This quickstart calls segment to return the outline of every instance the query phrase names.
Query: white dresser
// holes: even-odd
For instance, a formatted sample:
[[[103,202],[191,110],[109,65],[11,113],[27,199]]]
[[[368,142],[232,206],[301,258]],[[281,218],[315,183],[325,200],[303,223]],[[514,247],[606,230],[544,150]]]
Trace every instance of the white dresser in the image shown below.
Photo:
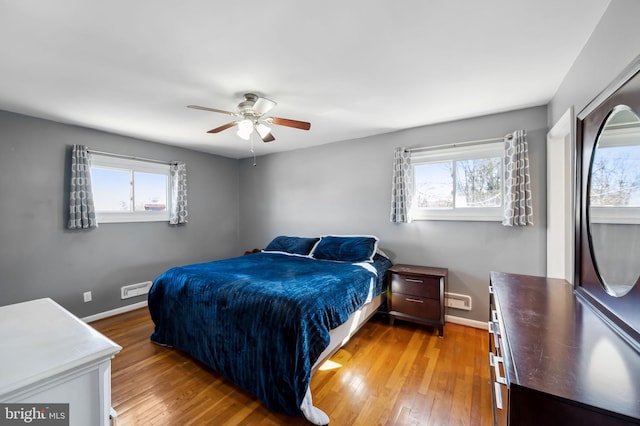
[[[122,348],[79,319],[49,298],[36,300],[0,307],[0,403],[69,403],[69,426],[109,425],[111,406],[111,360]]]

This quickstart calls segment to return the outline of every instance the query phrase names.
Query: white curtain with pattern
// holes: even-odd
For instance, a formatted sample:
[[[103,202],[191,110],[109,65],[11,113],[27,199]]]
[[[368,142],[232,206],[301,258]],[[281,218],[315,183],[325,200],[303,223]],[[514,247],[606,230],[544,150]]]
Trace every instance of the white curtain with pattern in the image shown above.
[[[508,226],[522,226],[533,225],[533,216],[528,154],[528,146],[526,138],[526,134],[524,130],[518,130],[510,134],[505,136],[505,149],[504,158],[505,196],[503,225]]]
[[[413,172],[410,159],[410,152],[403,147],[397,147],[394,152],[394,160],[392,182],[392,193],[391,202],[390,221],[394,223],[407,223],[411,222],[411,208],[413,181]]]
[[[69,216],[67,227],[74,230],[96,228],[98,225],[96,219],[91,180],[90,160],[88,149],[85,145],[73,145],[71,153],[70,187],[68,208]]]
[[[186,165],[182,162],[177,162],[170,165],[171,187],[171,206],[169,223],[173,225],[182,224],[186,224],[188,215],[187,208],[187,197],[186,174]]]

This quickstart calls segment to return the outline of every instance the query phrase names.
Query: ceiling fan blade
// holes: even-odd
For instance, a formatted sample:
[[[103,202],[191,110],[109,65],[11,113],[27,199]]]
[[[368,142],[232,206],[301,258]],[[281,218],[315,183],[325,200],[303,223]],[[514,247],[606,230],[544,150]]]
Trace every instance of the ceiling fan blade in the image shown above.
[[[266,142],[271,142],[275,140],[275,137],[271,134],[273,133],[268,133],[266,136],[262,137],[263,142],[268,143]]]
[[[295,128],[303,130],[310,130],[311,124],[307,122],[300,121],[289,119],[275,117],[271,117],[267,120],[270,122],[277,125],[281,125]]]
[[[276,102],[266,98],[260,97],[255,101],[255,102],[252,109],[253,109],[254,113],[258,115],[261,115],[267,112],[277,105],[277,103]]]
[[[188,105],[187,108],[196,109],[205,111],[221,113],[233,116],[238,116],[238,114],[233,112],[218,109],[201,106],[195,105]]]
[[[230,128],[234,126],[239,123],[236,121],[234,122],[227,123],[223,125],[208,131],[206,132],[209,133],[217,133],[225,130]]]

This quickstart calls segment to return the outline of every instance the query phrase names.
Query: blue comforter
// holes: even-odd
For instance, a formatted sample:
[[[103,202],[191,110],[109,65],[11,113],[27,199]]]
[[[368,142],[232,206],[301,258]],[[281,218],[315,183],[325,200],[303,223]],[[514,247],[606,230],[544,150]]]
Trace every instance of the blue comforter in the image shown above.
[[[330,341],[329,331],[346,321],[348,316],[381,291],[384,273],[391,264],[389,260],[377,255],[373,263],[349,263],[321,260],[270,253],[257,253],[236,258],[172,268],[158,277],[149,292],[148,303],[155,330],[151,337],[151,341],[181,349],[221,374],[241,388],[255,395],[271,410],[293,415],[301,414],[300,407],[310,381],[312,366]]]

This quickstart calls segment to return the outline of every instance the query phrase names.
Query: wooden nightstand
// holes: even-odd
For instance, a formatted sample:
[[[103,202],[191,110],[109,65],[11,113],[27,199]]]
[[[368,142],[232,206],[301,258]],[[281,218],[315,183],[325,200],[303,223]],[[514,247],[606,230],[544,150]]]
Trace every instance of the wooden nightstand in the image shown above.
[[[439,336],[443,337],[443,331],[445,322],[444,315],[444,296],[447,286],[448,269],[410,265],[398,264],[391,267],[388,271],[389,276],[388,303],[388,313],[391,325],[393,325],[395,318],[433,326],[438,328]]]

